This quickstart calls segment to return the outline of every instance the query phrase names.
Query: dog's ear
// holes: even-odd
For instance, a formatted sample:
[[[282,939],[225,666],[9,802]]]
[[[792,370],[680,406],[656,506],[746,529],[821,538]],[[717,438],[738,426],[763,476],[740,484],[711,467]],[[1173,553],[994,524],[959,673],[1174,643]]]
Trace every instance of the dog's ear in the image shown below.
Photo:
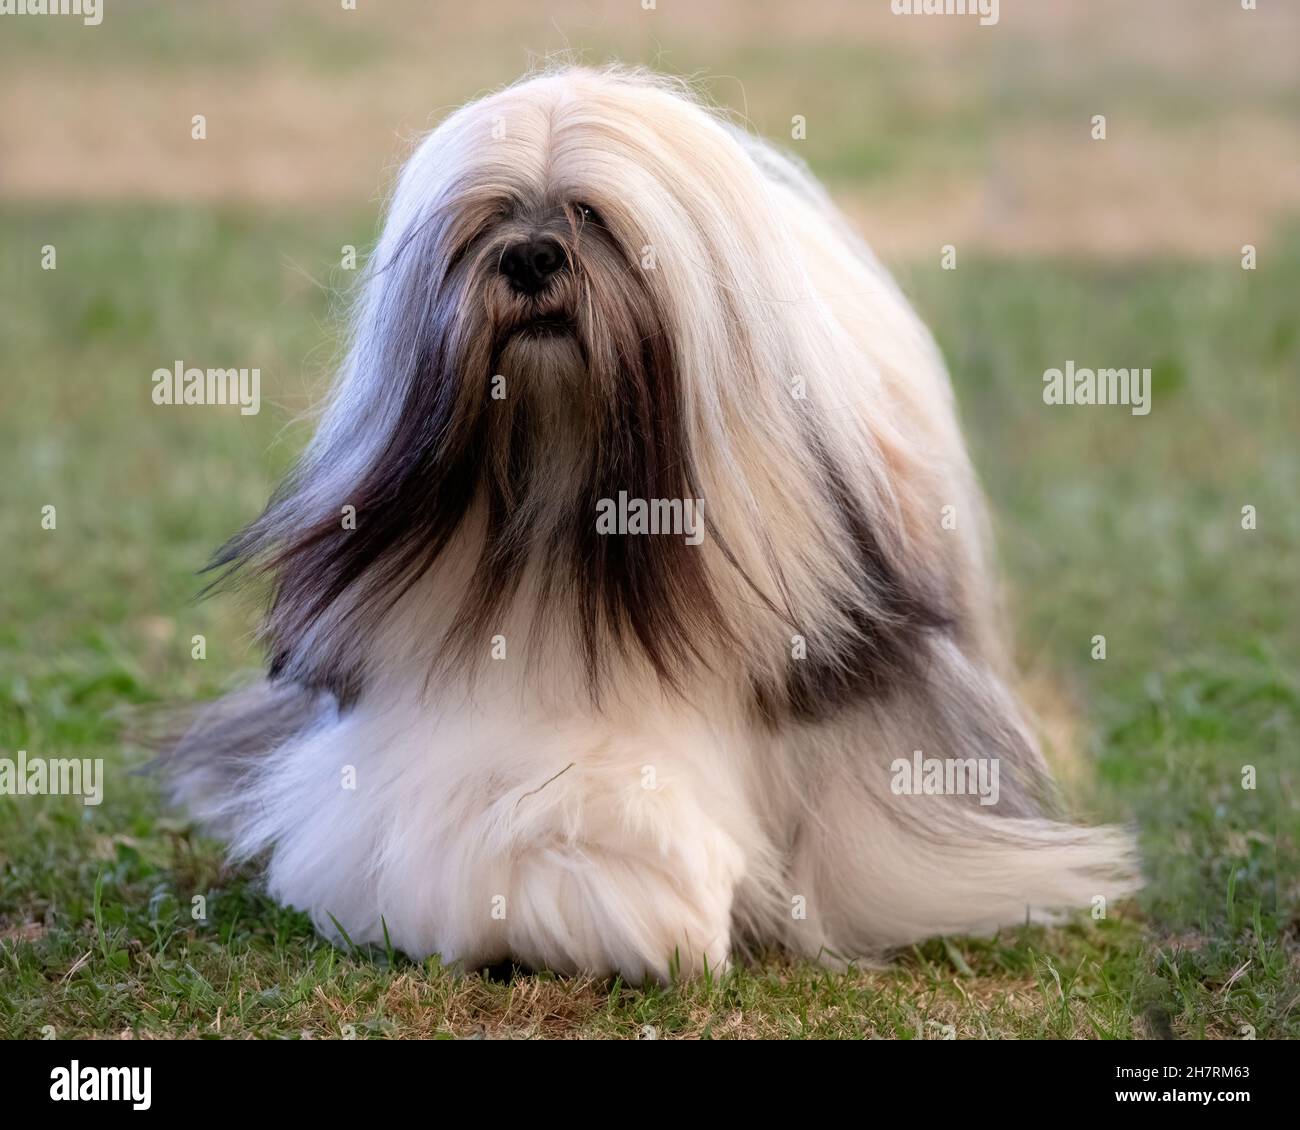
[[[215,586],[245,574],[266,580],[271,590],[263,631],[270,651],[272,676],[328,688],[345,703],[357,693],[358,656],[383,615],[445,548],[463,523],[478,490],[486,443],[481,390],[468,390],[461,374],[487,370],[489,344],[463,332],[459,309],[466,300],[468,266],[445,273],[438,266],[446,262],[445,233],[438,223],[426,222],[397,242],[395,251],[366,277],[356,338],[330,410],[309,449],[273,495],[262,515],[218,551],[208,568],[219,573]]]

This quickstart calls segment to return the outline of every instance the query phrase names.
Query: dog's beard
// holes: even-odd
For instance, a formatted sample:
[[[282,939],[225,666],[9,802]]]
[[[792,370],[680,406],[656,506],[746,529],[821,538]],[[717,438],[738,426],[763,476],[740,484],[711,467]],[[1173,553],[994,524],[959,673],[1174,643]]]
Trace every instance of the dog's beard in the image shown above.
[[[499,546],[516,546],[532,556],[543,547],[552,554],[562,551],[560,532],[575,509],[582,505],[584,488],[590,472],[590,454],[599,436],[600,414],[579,329],[570,311],[548,303],[492,329],[494,345],[491,378],[492,396],[481,422],[485,459],[476,501],[491,513],[487,536]]]
[[[492,341],[490,407],[504,409],[488,419],[489,429],[506,433],[503,441],[542,444],[548,453],[571,460],[590,444],[596,415],[593,410],[598,396],[589,362],[593,329],[588,318],[579,314],[583,281],[565,269],[535,299],[516,295],[490,274],[476,278],[474,289],[482,293],[482,300],[473,304],[485,310],[481,325],[471,331]],[[532,430],[521,434],[500,419],[512,420],[512,406],[525,408]],[[490,264],[493,251],[482,257]]]
[[[529,488],[532,506],[548,509],[551,525],[562,520],[566,509],[580,504],[580,491],[599,424],[596,398],[590,394],[590,376],[583,348],[573,324],[547,321],[529,324],[511,333],[500,348],[493,376],[502,376],[506,390],[513,389],[513,403],[508,390],[488,426],[491,448],[499,454],[502,468],[518,464],[519,456],[513,449],[522,446],[528,449],[521,454],[531,469]]]

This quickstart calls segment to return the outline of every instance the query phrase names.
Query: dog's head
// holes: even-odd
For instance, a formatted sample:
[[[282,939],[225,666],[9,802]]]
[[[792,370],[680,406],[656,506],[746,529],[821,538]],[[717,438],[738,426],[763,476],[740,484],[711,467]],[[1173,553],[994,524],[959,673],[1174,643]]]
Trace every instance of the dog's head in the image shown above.
[[[218,563],[260,562],[277,582],[268,628],[277,670],[346,695],[355,683],[359,642],[413,583],[430,576],[453,543],[472,542],[473,580],[457,593],[458,615],[433,650],[444,659],[478,655],[523,585],[540,613],[562,609],[593,688],[617,658],[635,656],[669,684],[699,660],[753,652],[756,630],[768,633],[772,655],[750,666],[780,669],[789,635],[814,629],[845,633],[894,663],[893,630],[917,620],[921,604],[894,574],[888,533],[866,519],[876,454],[869,433],[799,397],[799,383],[822,379],[835,390],[855,351],[814,290],[796,229],[824,208],[798,170],[708,112],[678,84],[640,74],[567,70],[530,79],[456,111],[424,141],[404,168],[362,287],[350,354],[314,443],[262,517],[223,551]],[[602,501],[620,498],[707,503],[704,545],[692,545],[677,531],[608,534],[595,521]],[[865,628],[864,599],[885,613]]]

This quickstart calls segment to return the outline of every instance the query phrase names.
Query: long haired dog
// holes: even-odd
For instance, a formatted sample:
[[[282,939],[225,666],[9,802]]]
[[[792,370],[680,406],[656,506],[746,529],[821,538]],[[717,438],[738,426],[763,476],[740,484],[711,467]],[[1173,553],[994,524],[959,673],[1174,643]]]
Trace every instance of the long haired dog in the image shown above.
[[[1132,890],[1135,880],[1127,836],[1053,821],[1046,766],[1006,683],[984,549],[982,511],[940,355],[906,301],[804,169],[704,109],[679,84],[638,73],[568,69],[531,78],[452,113],[405,165],[360,293],[351,347],[314,440],[262,515],[218,554],[217,566],[270,581],[267,679],[208,708],[178,749],[176,794],[241,859],[264,858],[271,894],[310,913],[322,932],[473,965],[511,958],[531,967],[661,978],[721,966],[743,945],[775,945],[831,963],[871,957],[936,933],[987,931]]]

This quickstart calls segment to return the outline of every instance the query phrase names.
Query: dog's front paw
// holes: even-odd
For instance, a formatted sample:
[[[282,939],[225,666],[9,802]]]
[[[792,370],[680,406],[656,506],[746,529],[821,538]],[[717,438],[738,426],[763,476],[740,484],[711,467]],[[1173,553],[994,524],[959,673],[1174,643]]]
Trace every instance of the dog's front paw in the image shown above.
[[[462,856],[475,878],[458,884],[460,921],[443,933],[442,956],[472,963],[509,957],[529,967],[565,973],[619,974],[632,983],[692,976],[727,966],[733,894],[745,868],[742,849],[705,812],[684,781],[662,783],[655,789],[643,788],[639,776],[617,767],[575,767],[536,792],[513,790],[479,814]]]
[[[648,789],[616,772],[577,772],[541,806],[525,815],[522,809],[545,794],[519,800],[518,852],[509,870],[508,892],[502,908],[504,941],[510,956],[531,966],[563,972],[619,974],[634,984],[651,977],[663,981],[724,968],[728,962],[733,893],[745,870],[742,849],[709,818],[682,781]]]
[[[509,954],[525,965],[568,973],[618,974],[633,984],[649,978],[666,981],[675,975],[687,977],[725,968],[729,958],[731,894],[720,882],[701,883],[698,876],[683,875],[672,858],[658,858],[611,849],[601,845],[576,844],[543,848],[515,867],[511,893],[505,906]]]

